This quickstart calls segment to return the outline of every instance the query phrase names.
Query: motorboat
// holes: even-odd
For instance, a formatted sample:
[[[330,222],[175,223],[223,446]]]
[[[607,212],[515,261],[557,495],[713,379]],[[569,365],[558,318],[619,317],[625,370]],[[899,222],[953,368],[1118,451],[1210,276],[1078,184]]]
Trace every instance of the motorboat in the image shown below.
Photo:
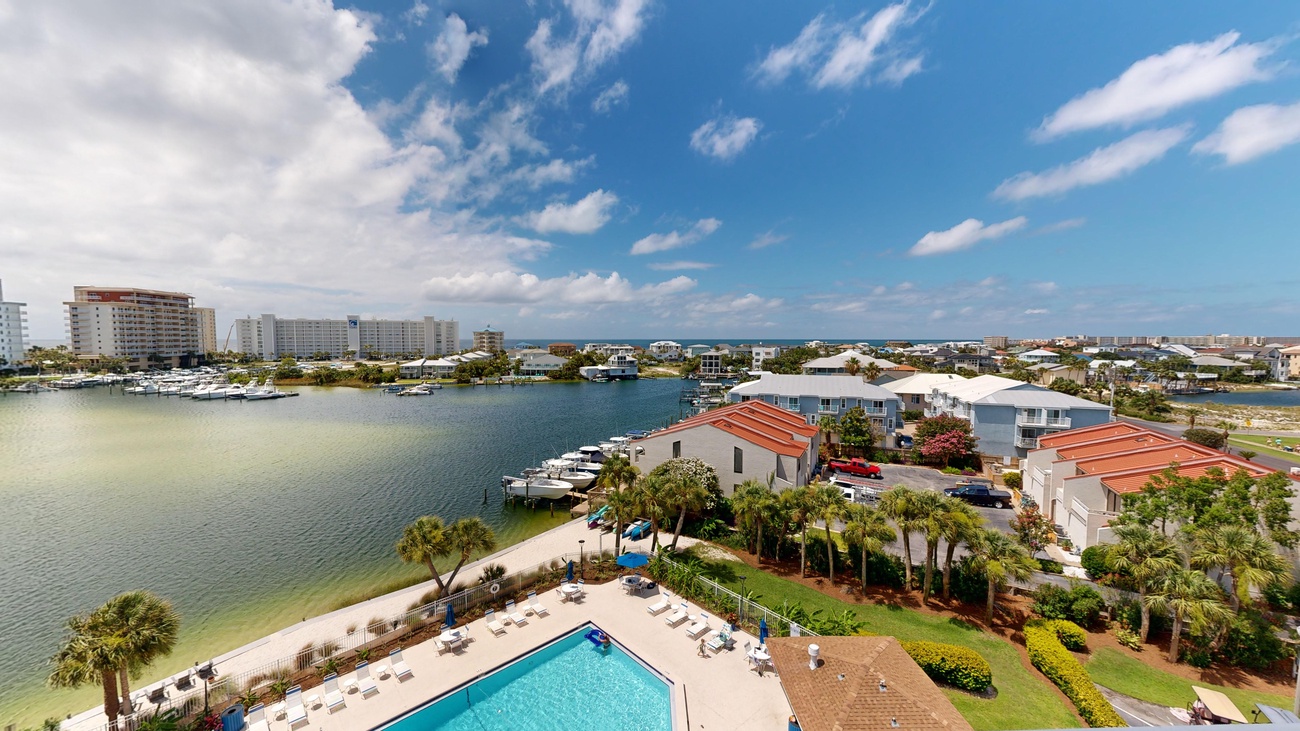
[[[401,391],[397,392],[396,396],[423,396],[432,395],[433,388],[433,384],[423,383],[418,385],[407,388]],[[441,388],[440,383],[436,387]]]
[[[135,395],[155,395],[160,393],[160,387],[158,383],[146,380],[141,382],[136,386],[132,388],[128,388],[125,392]]]
[[[265,400],[279,398],[282,394],[274,388],[273,378],[268,377],[262,387],[254,386],[246,389],[243,397],[247,400]]]
[[[28,381],[16,387],[14,390],[18,392],[29,393],[36,393],[55,390],[37,381]]]
[[[588,461],[588,455],[581,452],[568,452],[561,455],[560,459],[572,461],[574,470],[597,473],[603,468],[600,463],[593,461]]]
[[[227,384],[221,383],[209,383],[197,387],[191,395],[191,398],[195,400],[208,400],[225,399]]]
[[[584,456],[586,461],[598,464],[603,463],[606,459],[606,455],[599,446],[592,446],[588,445],[579,447],[577,451]]]
[[[597,477],[595,473],[577,469],[575,462],[563,458],[546,460],[543,464],[542,470],[547,477],[567,482],[575,488],[581,489],[589,487]]]
[[[540,477],[521,477],[505,476],[503,480],[503,486],[507,495],[529,498],[557,499],[567,496],[572,489],[570,483],[558,480]]]
[[[246,396],[247,390],[244,385],[233,385],[226,388],[224,392],[227,399],[244,399]]]

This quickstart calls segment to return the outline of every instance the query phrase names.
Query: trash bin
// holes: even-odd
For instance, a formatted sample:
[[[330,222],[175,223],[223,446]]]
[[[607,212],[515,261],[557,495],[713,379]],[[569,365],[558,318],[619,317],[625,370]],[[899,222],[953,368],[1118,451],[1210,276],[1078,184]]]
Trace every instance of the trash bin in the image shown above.
[[[245,710],[243,704],[235,704],[224,710],[221,715],[222,731],[242,731],[245,727]]]

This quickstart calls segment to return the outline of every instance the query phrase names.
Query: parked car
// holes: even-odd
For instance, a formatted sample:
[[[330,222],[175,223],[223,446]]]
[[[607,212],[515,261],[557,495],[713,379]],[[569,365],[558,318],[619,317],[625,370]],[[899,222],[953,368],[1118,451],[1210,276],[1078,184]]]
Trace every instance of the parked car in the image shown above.
[[[832,474],[838,472],[874,479],[884,479],[879,466],[859,458],[853,458],[845,460],[830,460],[826,470]]]
[[[953,486],[944,489],[944,495],[955,497],[977,506],[993,507],[999,509],[1012,507],[1012,494],[1007,491],[994,489],[991,481],[980,479],[961,480]]]

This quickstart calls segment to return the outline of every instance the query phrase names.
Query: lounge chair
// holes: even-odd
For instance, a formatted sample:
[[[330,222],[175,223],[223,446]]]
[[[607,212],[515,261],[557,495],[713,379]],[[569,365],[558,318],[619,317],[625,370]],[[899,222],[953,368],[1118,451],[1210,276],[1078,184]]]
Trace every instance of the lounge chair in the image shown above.
[[[670,600],[668,594],[662,594],[658,602],[655,603],[646,607],[646,610],[652,615],[656,616],[666,610],[670,607]]]
[[[438,654],[442,654],[450,650],[450,644],[439,639],[435,637],[433,641]]]
[[[522,612],[517,610],[516,603],[512,600],[507,600],[505,607],[504,612],[509,618],[511,622],[517,626],[527,624],[527,619]]]
[[[576,585],[579,590],[577,594],[578,597],[585,597],[585,579],[580,578],[576,581]]]
[[[726,629],[710,631],[706,638],[706,646],[715,653],[719,652],[724,649],[729,649],[734,646],[734,641],[731,635]]]
[[[695,621],[686,631],[686,634],[693,639],[697,639],[710,629],[708,622],[708,615],[702,612]]]
[[[506,630],[502,623],[496,619],[495,610],[489,609],[485,615],[485,623],[489,630],[493,632],[494,635],[500,635],[505,634]]]
[[[245,731],[269,731],[269,723],[266,717],[266,710],[264,704],[258,703],[250,708],[248,716],[246,720],[247,725]]]
[[[412,676],[412,672],[409,666],[402,657],[402,652],[401,647],[390,651],[389,655],[390,667],[395,677],[400,681]]]
[[[356,666],[356,681],[360,693],[363,698],[379,692],[376,680],[370,674],[368,661],[363,661]]]
[[[342,692],[339,688],[337,675],[332,673],[324,677],[322,686],[324,691],[324,701],[327,707],[328,712],[332,714],[336,709],[346,707],[345,699]]]
[[[286,711],[286,721],[290,730],[299,724],[303,724],[308,721],[308,717],[306,708],[303,703],[302,692],[300,686],[294,686],[287,691],[285,697]]]
[[[527,597],[529,606],[533,611],[536,616],[548,615],[549,613],[548,609],[539,603],[539,601],[535,591],[529,591]]]
[[[679,608],[665,618],[665,622],[671,627],[676,627],[686,620],[689,616],[686,603],[682,603]]]

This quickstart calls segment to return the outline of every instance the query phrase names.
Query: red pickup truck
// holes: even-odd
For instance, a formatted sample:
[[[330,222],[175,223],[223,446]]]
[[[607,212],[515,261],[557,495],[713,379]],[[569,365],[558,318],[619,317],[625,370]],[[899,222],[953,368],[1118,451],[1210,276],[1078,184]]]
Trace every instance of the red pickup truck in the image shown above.
[[[827,471],[831,473],[841,472],[873,479],[884,479],[879,466],[859,458],[853,458],[846,460],[830,460],[827,466]]]

